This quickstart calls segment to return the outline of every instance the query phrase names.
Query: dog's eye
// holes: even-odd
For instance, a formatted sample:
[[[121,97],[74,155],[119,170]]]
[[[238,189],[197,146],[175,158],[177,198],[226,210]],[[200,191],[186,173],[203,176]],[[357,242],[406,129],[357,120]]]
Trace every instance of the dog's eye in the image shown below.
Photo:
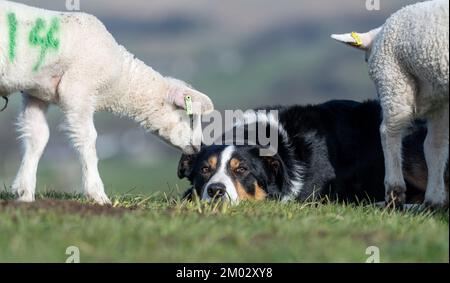
[[[234,171],[238,174],[245,174],[243,173],[247,172],[247,168],[243,167],[239,167]]]
[[[207,166],[201,168],[201,172],[202,174],[206,174],[210,173],[210,168]]]

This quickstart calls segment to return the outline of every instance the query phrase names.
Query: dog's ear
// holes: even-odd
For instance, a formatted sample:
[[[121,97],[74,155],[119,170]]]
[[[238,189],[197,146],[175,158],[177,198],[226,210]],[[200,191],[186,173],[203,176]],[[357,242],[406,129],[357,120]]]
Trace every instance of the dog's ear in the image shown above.
[[[194,163],[196,159],[196,154],[189,155],[185,154],[183,154],[179,162],[178,169],[178,176],[181,180],[182,179],[190,176],[192,172]]]
[[[263,160],[267,167],[270,171],[272,176],[271,175],[271,179],[276,185],[277,190],[283,191],[287,183],[288,177],[287,178],[287,173],[285,165],[281,158],[277,153],[276,155],[272,156],[266,156],[262,157]]]
[[[284,166],[284,164],[279,154],[277,152],[273,155],[262,155],[260,150],[264,147],[258,146],[257,146],[250,149],[250,153],[256,158],[262,160],[263,164],[272,172],[274,176],[280,175],[282,173]]]
[[[262,158],[268,167],[275,175],[279,175],[281,172],[283,164],[282,163],[281,158],[277,155],[273,155],[275,156],[263,156]]]

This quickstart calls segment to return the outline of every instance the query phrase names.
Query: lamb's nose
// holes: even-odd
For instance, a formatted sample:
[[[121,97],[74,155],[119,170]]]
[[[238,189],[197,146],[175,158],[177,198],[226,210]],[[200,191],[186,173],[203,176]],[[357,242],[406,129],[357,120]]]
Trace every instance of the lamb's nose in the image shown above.
[[[212,198],[217,197],[215,198],[220,198],[224,196],[226,192],[226,188],[224,184],[220,183],[212,183],[214,184],[210,184],[207,189],[208,196]]]

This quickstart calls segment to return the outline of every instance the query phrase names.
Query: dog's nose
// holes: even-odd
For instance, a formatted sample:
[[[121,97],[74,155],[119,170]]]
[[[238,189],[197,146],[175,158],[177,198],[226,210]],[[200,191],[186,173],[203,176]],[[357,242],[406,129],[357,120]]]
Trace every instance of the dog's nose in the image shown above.
[[[226,188],[224,184],[220,183],[212,183],[214,184],[210,184],[207,189],[207,193],[209,197],[213,198],[215,197],[220,198],[224,196],[226,192]]]

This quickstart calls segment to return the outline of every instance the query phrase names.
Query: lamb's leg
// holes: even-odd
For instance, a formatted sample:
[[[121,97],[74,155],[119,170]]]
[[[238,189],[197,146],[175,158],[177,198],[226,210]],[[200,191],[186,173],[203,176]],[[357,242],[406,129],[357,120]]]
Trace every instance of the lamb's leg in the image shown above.
[[[406,186],[403,178],[402,163],[402,131],[397,131],[393,132],[389,130],[388,124],[384,119],[383,121],[380,130],[385,163],[385,180],[384,180],[386,195],[386,201],[388,204],[393,203],[397,206],[401,206],[404,202],[406,198]]]
[[[19,201],[29,202],[34,201],[35,197],[36,179],[38,164],[49,138],[49,130],[45,114],[49,104],[25,94],[23,96],[23,102],[24,106],[22,111],[19,116],[17,124],[19,132],[23,147],[23,154],[21,164],[18,172],[13,182],[12,187],[13,193],[17,195]]]
[[[428,171],[428,179],[427,188],[425,196],[425,204],[434,207],[441,207],[448,206],[448,196],[445,188],[444,175],[448,159],[449,149],[449,111],[448,105],[441,115],[435,116],[428,119],[428,133],[424,145],[424,150]]]
[[[96,145],[97,133],[94,125],[93,118],[94,112],[91,105],[87,105],[84,107],[78,107],[68,108],[64,111],[66,116],[67,129],[72,142],[79,155],[82,169],[82,179],[84,192],[87,197],[102,205],[106,204],[110,204],[110,201],[105,193],[103,184],[98,169],[98,161],[96,149]]]
[[[392,70],[388,72],[376,83],[381,105],[383,110],[383,119],[380,128],[381,141],[383,149],[385,168],[385,179],[386,203],[393,204],[398,207],[405,203],[406,195],[406,187],[403,175],[402,164],[402,144],[403,132],[413,119],[413,109],[415,93],[416,89],[414,80],[405,73],[400,70]]]
[[[90,80],[81,78],[78,73],[74,72],[73,74],[67,73],[62,78],[58,88],[59,98],[60,98],[59,105],[62,109],[65,115],[66,121],[66,126],[65,128],[74,147],[78,153],[82,171],[82,184],[85,196],[99,204],[109,204],[110,202],[104,190],[104,186],[98,171],[98,161],[96,149],[96,145],[97,133],[93,121],[95,109],[95,87],[88,87],[86,83]],[[80,81],[85,83],[77,83]]]

